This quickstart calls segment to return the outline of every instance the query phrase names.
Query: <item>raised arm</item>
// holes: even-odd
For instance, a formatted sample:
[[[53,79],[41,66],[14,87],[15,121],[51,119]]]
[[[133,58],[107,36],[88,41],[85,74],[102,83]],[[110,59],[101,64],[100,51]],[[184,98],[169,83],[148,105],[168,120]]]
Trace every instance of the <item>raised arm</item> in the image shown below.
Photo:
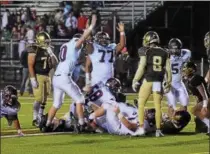
[[[120,41],[118,45],[116,47],[116,53],[117,53],[121,52],[123,48],[124,48],[126,43],[125,44],[126,39],[124,29],[124,25],[122,22],[118,23],[117,31],[118,30],[120,34]]]
[[[90,24],[89,28],[86,29],[81,37],[77,42],[76,44],[76,48],[81,48],[82,45],[86,39],[87,37],[88,39],[88,37],[91,33],[93,28],[95,27],[97,18],[95,14],[92,15],[91,26]]]

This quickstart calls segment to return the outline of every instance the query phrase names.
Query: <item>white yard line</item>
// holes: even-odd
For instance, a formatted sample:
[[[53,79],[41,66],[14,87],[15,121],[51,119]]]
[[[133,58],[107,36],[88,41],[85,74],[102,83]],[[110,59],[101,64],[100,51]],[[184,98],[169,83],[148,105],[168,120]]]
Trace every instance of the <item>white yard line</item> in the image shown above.
[[[37,136],[42,136],[53,135],[66,134],[72,134],[72,132],[54,132],[52,133],[41,133],[29,134],[25,134],[24,137]],[[21,136],[15,135],[4,135],[6,136],[1,136],[1,139],[8,138],[16,138]]]
[[[210,152],[199,152],[197,153],[189,153],[192,154],[209,154]]]

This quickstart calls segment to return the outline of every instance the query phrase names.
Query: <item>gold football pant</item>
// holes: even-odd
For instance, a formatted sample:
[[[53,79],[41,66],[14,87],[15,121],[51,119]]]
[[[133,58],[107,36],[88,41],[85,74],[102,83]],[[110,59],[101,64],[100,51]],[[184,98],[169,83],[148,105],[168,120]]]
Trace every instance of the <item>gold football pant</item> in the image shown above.
[[[158,129],[160,129],[161,119],[161,102],[162,98],[161,87],[161,83],[157,85],[160,87],[156,88],[161,90],[155,91],[154,88],[154,82],[148,82],[144,79],[143,83],[140,89],[139,94],[138,106],[139,106],[138,110],[139,120],[140,126],[143,127],[144,123],[144,108],[147,101],[151,93],[153,92],[154,105],[155,107],[156,113],[155,111],[156,127]]]
[[[50,78],[48,76],[42,75],[38,75],[37,73],[36,77],[38,84],[38,88],[33,88],[34,98],[35,96],[35,101],[41,103],[41,104],[45,104],[47,100],[47,97],[50,91]]]

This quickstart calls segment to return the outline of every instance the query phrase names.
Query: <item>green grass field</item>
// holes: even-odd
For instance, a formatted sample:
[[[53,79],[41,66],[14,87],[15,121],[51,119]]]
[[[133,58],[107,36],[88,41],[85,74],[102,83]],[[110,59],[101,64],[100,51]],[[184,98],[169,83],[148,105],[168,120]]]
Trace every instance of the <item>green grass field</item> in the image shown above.
[[[209,137],[204,134],[194,134],[194,122],[192,117],[192,120],[184,130],[180,134],[176,135],[167,135],[163,138],[149,137],[137,137],[121,136],[117,136],[106,134],[66,134],[30,136],[11,138],[1,138],[1,150],[2,154],[209,154]],[[34,134],[39,133],[38,129],[32,126],[32,108],[33,98],[25,96],[26,97],[20,97],[19,99],[22,105],[19,117],[24,134]],[[12,127],[8,127],[6,119],[1,119],[1,136],[16,134],[16,132]],[[66,97],[65,103],[59,111],[57,116],[60,117],[66,112],[68,111],[70,99]],[[47,112],[52,103],[52,98],[48,99]],[[152,98],[147,104],[147,108],[153,106]],[[128,101],[132,103],[132,99],[137,96],[128,96]],[[163,100],[163,111],[166,111],[167,108]],[[194,104],[192,103],[192,97],[190,107]]]

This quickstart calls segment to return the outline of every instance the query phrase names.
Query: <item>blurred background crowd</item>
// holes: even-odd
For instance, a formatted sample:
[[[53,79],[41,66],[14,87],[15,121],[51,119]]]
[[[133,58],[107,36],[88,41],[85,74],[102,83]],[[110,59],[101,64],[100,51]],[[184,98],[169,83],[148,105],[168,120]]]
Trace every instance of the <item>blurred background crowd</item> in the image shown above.
[[[0,34],[1,43],[0,44],[0,81],[1,85],[8,84],[16,84],[16,86],[21,85],[20,83],[23,77],[22,71],[25,66],[22,53],[25,51],[27,44],[33,43],[35,37],[38,32],[45,31],[50,34],[56,55],[57,53],[58,55],[60,46],[71,38],[76,33],[82,33],[91,19],[89,19],[91,12],[97,13],[97,31],[102,30],[108,33],[113,42],[118,42],[119,34],[114,32],[117,22],[121,21],[125,23],[126,29],[126,48],[123,49],[123,53],[116,58],[115,67],[115,75],[122,83],[124,91],[131,91],[130,85],[138,64],[138,56],[137,52],[139,47],[141,47],[142,37],[147,30],[154,30],[159,34],[162,46],[166,47],[171,37],[177,37],[181,39],[183,43],[183,47],[192,50],[192,57],[197,63],[199,68],[199,73],[205,74],[207,67],[206,56],[206,52],[203,43],[203,38],[206,32],[209,31],[209,13],[210,3],[206,2],[173,2],[151,1],[59,1],[27,1],[17,1],[6,0],[0,1],[1,5]],[[83,57],[80,66],[81,77],[84,78],[84,55]]]

